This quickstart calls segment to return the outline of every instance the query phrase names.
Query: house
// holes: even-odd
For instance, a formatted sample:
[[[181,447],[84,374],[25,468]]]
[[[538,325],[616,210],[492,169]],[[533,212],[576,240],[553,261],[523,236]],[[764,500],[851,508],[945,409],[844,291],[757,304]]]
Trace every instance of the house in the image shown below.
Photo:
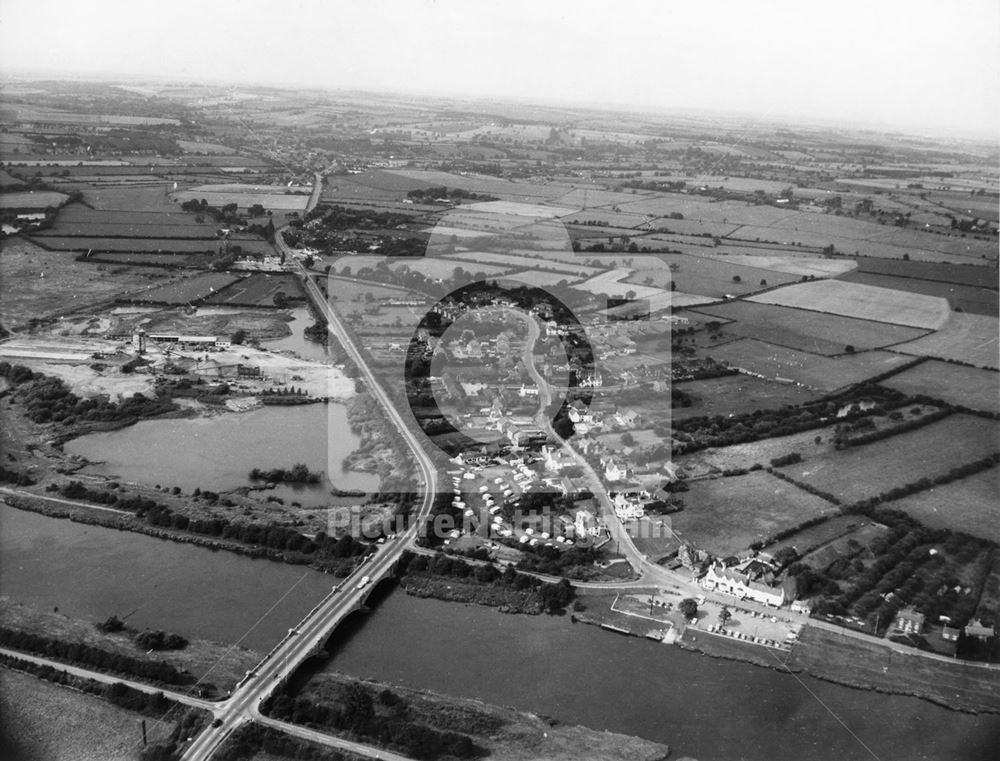
[[[925,621],[925,616],[917,611],[912,607],[907,607],[899,611],[895,623],[895,629],[908,634],[919,634],[923,629]]]
[[[704,564],[708,562],[710,556],[706,551],[693,547],[690,543],[682,543],[678,551],[678,558],[682,566],[696,573],[701,573]]]
[[[639,416],[635,410],[631,409],[619,409],[614,416],[615,420],[619,425],[627,427],[633,427],[637,423]]]
[[[960,629],[946,625],[942,628],[942,639],[949,641],[957,641],[960,634]]]
[[[752,559],[729,567],[724,562],[716,562],[709,566],[708,571],[700,582],[705,588],[768,605],[778,607],[793,600],[795,595],[795,578],[787,578],[780,582],[776,580],[773,572],[768,565],[756,559]]]
[[[607,463],[605,467],[605,478],[610,482],[615,482],[624,479],[627,475],[627,466],[611,458]]]
[[[995,636],[995,628],[992,626],[985,626],[980,619],[974,619],[965,626],[964,630],[965,636],[985,640]]]
[[[577,510],[575,514],[574,529],[577,537],[589,536],[597,536],[599,533],[599,522],[594,514],[585,510]]]

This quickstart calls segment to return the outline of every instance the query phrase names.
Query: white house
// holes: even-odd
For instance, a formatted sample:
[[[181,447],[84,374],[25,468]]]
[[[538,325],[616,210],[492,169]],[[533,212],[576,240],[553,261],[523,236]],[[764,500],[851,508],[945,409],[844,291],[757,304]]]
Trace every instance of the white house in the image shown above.
[[[742,599],[750,599],[763,604],[779,607],[795,598],[795,579],[786,578],[784,582],[776,583],[773,575],[767,565],[758,560],[752,559],[735,566],[727,567],[721,562],[712,563],[706,574],[701,580],[701,584],[708,589],[732,595]]]

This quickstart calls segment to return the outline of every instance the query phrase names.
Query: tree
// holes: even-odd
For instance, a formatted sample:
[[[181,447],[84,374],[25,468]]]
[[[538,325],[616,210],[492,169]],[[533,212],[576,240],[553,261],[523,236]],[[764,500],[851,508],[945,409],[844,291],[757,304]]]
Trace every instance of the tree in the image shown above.
[[[622,445],[628,447],[634,446],[635,443],[634,438],[630,432],[626,432],[621,435],[620,440]]]
[[[686,598],[679,603],[679,609],[686,619],[693,619],[697,617],[698,611],[697,601],[692,598]]]
[[[238,329],[231,335],[231,343],[235,345],[239,345],[243,344],[246,339],[246,331],[243,329]]]
[[[288,305],[288,301],[287,297],[285,293],[280,291],[274,295],[273,300],[274,305],[279,308],[286,308]]]
[[[720,626],[725,627],[726,623],[733,617],[727,606],[723,605],[718,615]]]
[[[740,283],[741,281],[741,276],[737,275],[734,275],[732,279],[733,283]]]

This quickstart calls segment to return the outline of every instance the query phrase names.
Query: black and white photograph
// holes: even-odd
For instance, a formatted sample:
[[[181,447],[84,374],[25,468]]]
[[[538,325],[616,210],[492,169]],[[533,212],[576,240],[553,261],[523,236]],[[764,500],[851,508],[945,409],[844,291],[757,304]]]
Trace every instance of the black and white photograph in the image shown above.
[[[754,0],[284,0],[0,0],[0,761],[995,761],[1000,758],[1000,2],[996,0]]]

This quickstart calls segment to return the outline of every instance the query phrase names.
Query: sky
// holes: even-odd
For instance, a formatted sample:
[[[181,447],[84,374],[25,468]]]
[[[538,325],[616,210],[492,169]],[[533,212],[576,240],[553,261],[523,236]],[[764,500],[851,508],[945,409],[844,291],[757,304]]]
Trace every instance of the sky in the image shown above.
[[[826,2],[750,0],[574,0],[176,0],[152,3],[133,0],[0,0],[0,75],[24,73],[280,85],[517,99],[536,103],[597,104],[641,110],[703,110],[987,136],[1000,137],[1000,1],[991,0],[834,0]]]

